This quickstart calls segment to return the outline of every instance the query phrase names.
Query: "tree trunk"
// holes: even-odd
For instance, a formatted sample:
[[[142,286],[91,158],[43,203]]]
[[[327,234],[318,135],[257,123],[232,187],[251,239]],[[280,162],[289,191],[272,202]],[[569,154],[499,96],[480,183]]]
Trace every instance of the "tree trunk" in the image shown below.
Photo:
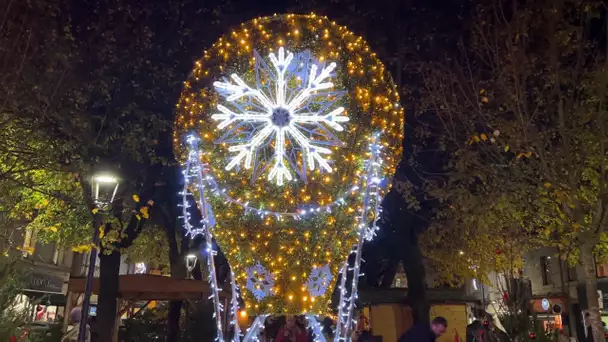
[[[576,319],[576,315],[572,307],[572,303],[570,295],[569,286],[568,282],[569,282],[568,270],[569,266],[567,262],[567,256],[566,261],[560,261],[559,265],[560,265],[560,276],[562,291],[564,295],[564,300],[565,310],[567,311],[569,324],[566,326],[567,330],[566,329],[567,336],[576,336],[576,329],[574,323]],[[558,247],[558,252],[560,255],[560,260],[561,260],[562,256],[562,252]]]
[[[380,285],[381,288],[383,288],[387,289],[392,287],[398,269],[399,261],[392,258],[391,257],[388,261],[386,266],[383,271],[382,278]]]
[[[179,322],[181,317],[182,301],[169,301],[168,322],[168,327],[166,341],[169,342],[175,342],[179,341],[181,337],[180,332]]]
[[[171,208],[174,206],[173,202],[169,201],[169,206],[167,211],[162,211],[161,213],[165,227],[166,236],[169,247],[170,271],[172,278],[186,278],[186,269],[183,258],[181,255],[179,246],[176,237],[176,224],[171,215],[177,216]],[[179,300],[169,302],[168,320],[166,342],[178,342],[181,338],[180,321],[183,302]],[[182,240],[186,240],[184,236]]]
[[[117,300],[119,296],[119,273],[121,257],[120,253],[116,249],[112,253],[108,255],[104,253],[103,247],[99,255],[100,259],[100,287],[99,291],[96,328],[100,342],[111,342],[114,335],[114,326],[117,309]]]
[[[593,255],[593,251],[594,245],[589,243],[581,246],[580,255],[580,260],[584,276],[585,290],[587,301],[587,309],[589,313],[589,317],[587,319],[587,325],[591,325],[594,342],[605,341],[604,334],[604,330],[599,309],[599,299],[597,289],[597,281],[594,256]]]
[[[414,323],[417,324],[421,323],[426,324],[430,322],[430,304],[427,297],[426,290],[426,280],[422,254],[419,247],[417,236],[413,236],[403,248],[403,259],[402,259],[404,270],[406,274],[408,283],[408,299],[412,307],[412,312]],[[412,235],[416,234],[412,231]]]

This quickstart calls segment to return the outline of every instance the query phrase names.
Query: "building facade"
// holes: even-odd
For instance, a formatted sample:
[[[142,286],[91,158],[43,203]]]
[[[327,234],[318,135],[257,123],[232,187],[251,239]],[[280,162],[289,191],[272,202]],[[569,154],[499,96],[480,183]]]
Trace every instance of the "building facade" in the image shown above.
[[[572,336],[576,336],[579,340],[583,340],[585,331],[583,316],[587,305],[587,300],[585,295],[582,270],[580,266],[569,266],[565,261],[560,259],[557,248],[546,247],[528,252],[525,258],[524,276],[531,281],[532,289],[533,303],[532,307],[539,320],[548,328],[554,327],[562,328]],[[600,300],[598,304],[602,312],[602,320],[608,324],[608,311],[604,311],[608,297],[608,265],[597,264],[596,268],[598,279],[598,293]]]
[[[67,288],[72,263],[73,253],[70,249],[55,243],[43,243],[37,240],[36,232],[25,228],[21,230],[16,229],[12,237],[12,247],[10,252],[14,257],[18,258],[24,269],[27,269],[27,277],[20,302],[24,309],[32,310],[31,318],[35,321],[52,323],[61,321],[61,317],[65,315],[64,311]]]

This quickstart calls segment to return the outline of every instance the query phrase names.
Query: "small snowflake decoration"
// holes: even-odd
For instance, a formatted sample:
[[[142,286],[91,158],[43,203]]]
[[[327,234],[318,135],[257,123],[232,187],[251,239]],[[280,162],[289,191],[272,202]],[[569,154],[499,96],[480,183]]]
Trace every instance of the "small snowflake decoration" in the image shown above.
[[[311,272],[308,278],[307,285],[308,291],[311,296],[316,297],[324,295],[332,279],[331,269],[330,271],[329,265],[326,265],[322,267],[315,267]]]
[[[305,179],[306,175],[306,164],[310,171],[319,168],[326,172],[333,172],[328,156],[331,152],[330,147],[343,145],[327,127],[339,132],[344,129],[341,124],[350,120],[345,114],[345,109],[336,105],[345,92],[341,91],[329,91],[335,85],[328,80],[333,74],[336,64],[332,63],[322,67],[315,64],[310,52],[306,51],[295,55],[281,47],[278,51],[278,57],[273,53],[269,54],[270,65],[256,53],[255,60],[256,87],[249,86],[238,74],[231,74],[232,82],[215,82],[214,87],[226,101],[216,106],[219,112],[211,115],[212,119],[220,122],[217,128],[227,132],[215,142],[226,143],[229,151],[235,153],[229,160],[225,169],[230,170],[243,165],[245,169],[253,169],[253,180],[269,168],[267,179],[280,186],[293,179],[292,170]],[[298,156],[301,156],[302,168],[298,164]]]
[[[247,276],[247,281],[246,286],[249,291],[251,291],[258,301],[270,295],[274,286],[274,275],[267,270],[258,262],[256,265],[246,268]]]

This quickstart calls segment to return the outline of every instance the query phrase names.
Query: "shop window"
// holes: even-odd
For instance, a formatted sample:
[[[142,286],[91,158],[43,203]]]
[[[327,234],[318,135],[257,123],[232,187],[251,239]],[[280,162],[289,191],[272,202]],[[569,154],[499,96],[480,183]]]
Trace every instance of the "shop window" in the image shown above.
[[[549,264],[550,262],[550,257],[549,257],[544,256],[540,258],[540,262],[541,274],[543,285],[548,285],[551,283],[550,272]]]

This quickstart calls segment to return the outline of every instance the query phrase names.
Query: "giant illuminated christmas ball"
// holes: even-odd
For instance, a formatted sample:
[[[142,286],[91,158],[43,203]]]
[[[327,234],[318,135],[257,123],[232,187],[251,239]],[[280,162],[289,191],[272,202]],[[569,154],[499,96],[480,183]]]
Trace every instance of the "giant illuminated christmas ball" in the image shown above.
[[[387,70],[363,39],[323,16],[289,14],[260,18],[244,23],[222,37],[196,62],[178,103],[174,131],[175,152],[183,158],[185,135],[195,133],[201,137],[202,162],[206,164],[207,188],[215,218],[212,231],[234,272],[249,314],[326,313],[338,273],[357,241],[358,224],[371,218],[361,216],[365,178],[364,166],[370,155],[369,145],[374,135],[379,134],[383,160],[382,173],[390,178],[401,155],[404,113],[399,104],[398,92]]]

